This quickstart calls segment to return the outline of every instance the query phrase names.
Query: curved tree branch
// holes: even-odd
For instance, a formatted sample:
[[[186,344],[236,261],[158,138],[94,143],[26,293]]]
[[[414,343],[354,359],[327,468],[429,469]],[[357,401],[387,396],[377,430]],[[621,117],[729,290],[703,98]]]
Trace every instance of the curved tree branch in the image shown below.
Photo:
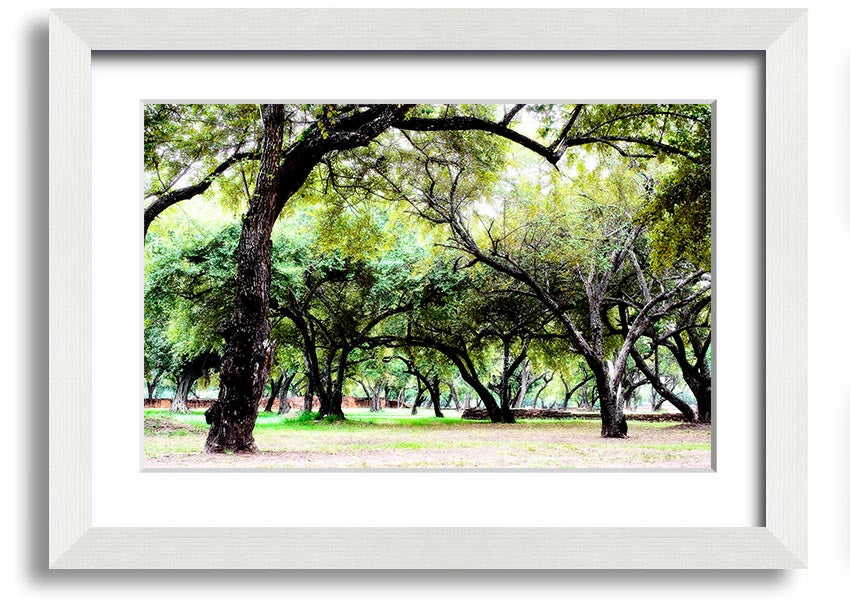
[[[258,160],[260,156],[258,151],[241,151],[235,153],[220,163],[208,174],[198,182],[192,185],[167,192],[157,196],[144,210],[144,236],[146,236],[149,226],[156,217],[169,207],[181,201],[192,198],[205,192],[217,178],[231,167],[246,159]]]

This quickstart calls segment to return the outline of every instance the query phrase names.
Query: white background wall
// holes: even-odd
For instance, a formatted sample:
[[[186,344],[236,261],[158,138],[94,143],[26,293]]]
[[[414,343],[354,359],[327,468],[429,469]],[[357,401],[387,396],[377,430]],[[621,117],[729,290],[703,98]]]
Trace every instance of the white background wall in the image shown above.
[[[848,356],[842,354],[846,335],[845,307],[850,291],[846,269],[850,237],[850,53],[850,10],[828,1],[748,3],[752,6],[810,6],[810,192],[809,197],[810,279],[810,569],[792,572],[635,571],[631,572],[347,572],[343,573],[231,572],[50,573],[46,569],[46,475],[47,228],[47,8],[51,6],[139,6],[139,2],[36,2],[7,4],[3,11],[2,150],[3,179],[0,194],[4,268],[0,286],[3,375],[10,381],[1,387],[4,421],[2,451],[6,474],[0,486],[2,528],[0,594],[8,598],[299,597],[429,598],[436,597],[718,598],[760,598],[845,597],[850,580],[850,431]],[[404,6],[570,6],[570,2],[406,2]],[[268,3],[156,3],[165,6],[281,6],[284,2]],[[662,549],[647,562],[659,566],[682,566]],[[611,5],[654,6],[687,6],[688,2],[636,2]],[[360,5],[399,7],[401,2],[356,2]],[[309,5],[352,6],[356,3],[313,3]],[[694,6],[722,6],[734,4],[694,2]]]

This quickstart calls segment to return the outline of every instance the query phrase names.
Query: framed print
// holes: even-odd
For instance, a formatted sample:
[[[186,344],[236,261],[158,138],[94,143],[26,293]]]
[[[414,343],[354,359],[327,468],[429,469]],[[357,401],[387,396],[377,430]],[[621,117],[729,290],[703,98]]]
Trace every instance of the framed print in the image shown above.
[[[651,549],[664,544],[689,568],[792,568],[806,565],[806,37],[804,12],[778,10],[61,10],[50,12],[50,567],[60,568],[311,568],[643,568]],[[415,496],[454,486],[466,509],[446,518],[404,517],[387,495],[389,473],[140,473],[124,428],[114,432],[102,418],[112,356],[138,352],[120,322],[134,331],[142,305],[132,297],[139,254],[125,254],[137,218],[128,202],[112,202],[111,179],[138,180],[138,163],[126,158],[137,154],[140,102],[222,99],[202,82],[235,69],[246,71],[226,99],[343,101],[368,97],[349,83],[352,79],[375,81],[371,68],[381,68],[387,87],[375,87],[372,98],[385,102],[414,98],[469,101],[541,98],[531,78],[522,85],[522,98],[508,88],[474,99],[499,72],[536,62],[557,72],[559,61],[573,53],[578,66],[595,51],[699,61],[706,50],[722,57],[712,74],[737,88],[738,76],[759,79],[752,67],[733,67],[734,51],[757,57],[765,82],[748,98],[681,91],[680,102],[711,108],[720,125],[716,167],[724,191],[739,186],[743,205],[752,206],[763,189],[764,213],[750,211],[756,220],[741,220],[735,238],[751,238],[765,273],[746,273],[755,302],[740,327],[755,331],[739,362],[750,374],[730,368],[720,375],[724,397],[746,396],[752,452],[764,432],[764,464],[745,456],[738,467],[727,461],[711,473],[623,474],[486,473],[472,478],[451,473],[394,473],[391,480]],[[730,485],[758,488],[755,510],[724,520],[721,493],[713,516],[711,501],[686,509],[703,517],[632,526],[628,513],[606,520],[504,519],[494,505],[518,489],[528,494],[599,493],[598,512],[611,515],[625,489],[634,494],[649,484],[675,495],[677,507],[688,504],[687,488],[730,478]],[[299,520],[282,515],[270,522],[251,516],[230,520],[224,507],[298,489],[322,518],[322,527],[302,527]],[[192,491],[214,501],[194,502],[192,511],[173,519],[145,516],[145,508],[169,489],[177,495]],[[755,130],[747,139],[765,145],[754,163],[733,164],[723,126]],[[618,94],[591,87],[554,94],[562,100],[650,99],[652,94],[632,87]],[[134,64],[140,55],[126,51],[151,51],[165,86],[152,97],[135,84],[148,80]],[[444,73],[478,73],[477,89],[436,83],[440,60]],[[429,97],[406,91],[405,71],[433,84]],[[209,50],[222,69],[195,68],[182,60]],[[289,85],[253,86],[264,69],[274,82],[311,81],[295,94]],[[347,510],[381,505],[377,514],[336,511],[346,497]],[[664,100],[676,97],[675,87],[657,85]],[[745,293],[720,281],[721,294]],[[93,72],[93,52],[106,58]],[[216,549],[224,544],[236,550],[224,557]],[[737,104],[758,108],[756,112],[733,110]],[[120,275],[114,265],[137,265]],[[105,350],[110,334],[117,343]],[[765,394],[764,411],[756,397]]]

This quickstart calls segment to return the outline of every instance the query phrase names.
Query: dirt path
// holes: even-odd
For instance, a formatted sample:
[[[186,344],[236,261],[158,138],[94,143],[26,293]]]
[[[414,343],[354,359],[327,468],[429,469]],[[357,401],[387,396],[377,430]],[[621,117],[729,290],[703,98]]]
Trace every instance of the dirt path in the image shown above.
[[[467,423],[430,427],[379,425],[353,428],[333,427],[309,430],[285,429],[256,431],[255,438],[262,452],[254,455],[202,455],[205,432],[179,425],[170,430],[166,425],[149,428],[145,440],[146,468],[493,468],[546,468],[550,469],[623,468],[671,468],[708,469],[711,465],[711,426],[699,425],[633,423],[630,427],[630,437],[624,440],[600,438],[598,422],[571,422],[523,422],[513,425],[482,423]]]

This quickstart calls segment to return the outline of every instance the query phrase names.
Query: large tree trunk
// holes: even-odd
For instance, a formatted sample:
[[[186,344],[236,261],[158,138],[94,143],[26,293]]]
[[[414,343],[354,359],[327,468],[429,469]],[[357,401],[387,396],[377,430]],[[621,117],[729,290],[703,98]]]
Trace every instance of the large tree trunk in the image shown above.
[[[343,420],[345,416],[342,409],[343,387],[348,364],[347,362],[350,350],[344,348],[340,350],[339,361],[335,370],[331,368],[332,365],[329,358],[326,374],[327,379],[325,389],[320,390],[320,407],[318,419],[330,417],[334,419]]]
[[[303,407],[302,412],[312,412],[313,410],[314,392],[315,388],[313,376],[309,373],[307,375],[307,381],[305,393],[303,401]]]
[[[668,348],[677,360],[686,383],[691,390],[697,402],[698,417],[700,422],[711,422],[711,371],[706,359],[706,354],[710,346],[710,336],[704,337],[699,335],[699,327],[689,332],[689,340],[695,359],[693,364],[689,363],[685,345],[685,341],[679,332],[672,337],[675,344],[669,344]]]
[[[510,339],[503,339],[503,345],[502,370],[501,379],[498,390],[500,403],[500,416],[501,422],[508,423],[516,423],[511,409],[513,400],[510,383],[512,377],[518,363],[516,360],[512,365],[510,359]]]
[[[237,270],[235,281],[236,297],[233,317],[228,327],[226,345],[221,368],[219,397],[205,413],[210,429],[203,452],[257,452],[252,433],[256,419],[259,400],[266,384],[271,360],[270,326],[268,317],[271,258],[271,231],[278,212],[277,205],[286,201],[278,195],[284,123],[284,110],[282,105],[263,105],[262,112],[264,126],[261,163],[255,191],[243,220],[241,235],[236,254]]]
[[[332,413],[333,380],[332,371],[332,363],[334,352],[329,348],[325,363],[317,374],[316,383],[316,393],[318,397],[319,403],[316,419],[319,420]]]
[[[704,423],[711,423],[711,379],[697,376],[689,373],[684,373],[684,377],[696,400],[697,404],[698,420]]]
[[[463,377],[466,382],[476,393],[481,403],[483,403],[492,422],[514,422],[513,417],[509,409],[506,416],[503,412],[491,393],[481,382],[472,378]]]
[[[596,379],[596,387],[602,420],[601,437],[618,438],[624,438],[628,436],[628,428],[622,404],[609,377],[608,368],[603,364],[590,365]]]
[[[510,399],[508,399],[507,402],[503,402],[501,407],[500,414],[501,422],[512,424],[516,422],[513,412],[510,407]],[[491,414],[491,422],[498,422],[493,420]]]
[[[342,394],[341,390],[334,390],[332,395],[330,397],[330,403],[327,409],[321,413],[322,418],[330,417],[334,419],[345,419],[345,417],[342,408]],[[322,405],[324,408],[324,403]]]
[[[170,412],[175,413],[188,413],[188,396],[192,386],[197,379],[196,374],[189,372],[191,373],[184,373],[179,380],[175,394],[171,404]]]

